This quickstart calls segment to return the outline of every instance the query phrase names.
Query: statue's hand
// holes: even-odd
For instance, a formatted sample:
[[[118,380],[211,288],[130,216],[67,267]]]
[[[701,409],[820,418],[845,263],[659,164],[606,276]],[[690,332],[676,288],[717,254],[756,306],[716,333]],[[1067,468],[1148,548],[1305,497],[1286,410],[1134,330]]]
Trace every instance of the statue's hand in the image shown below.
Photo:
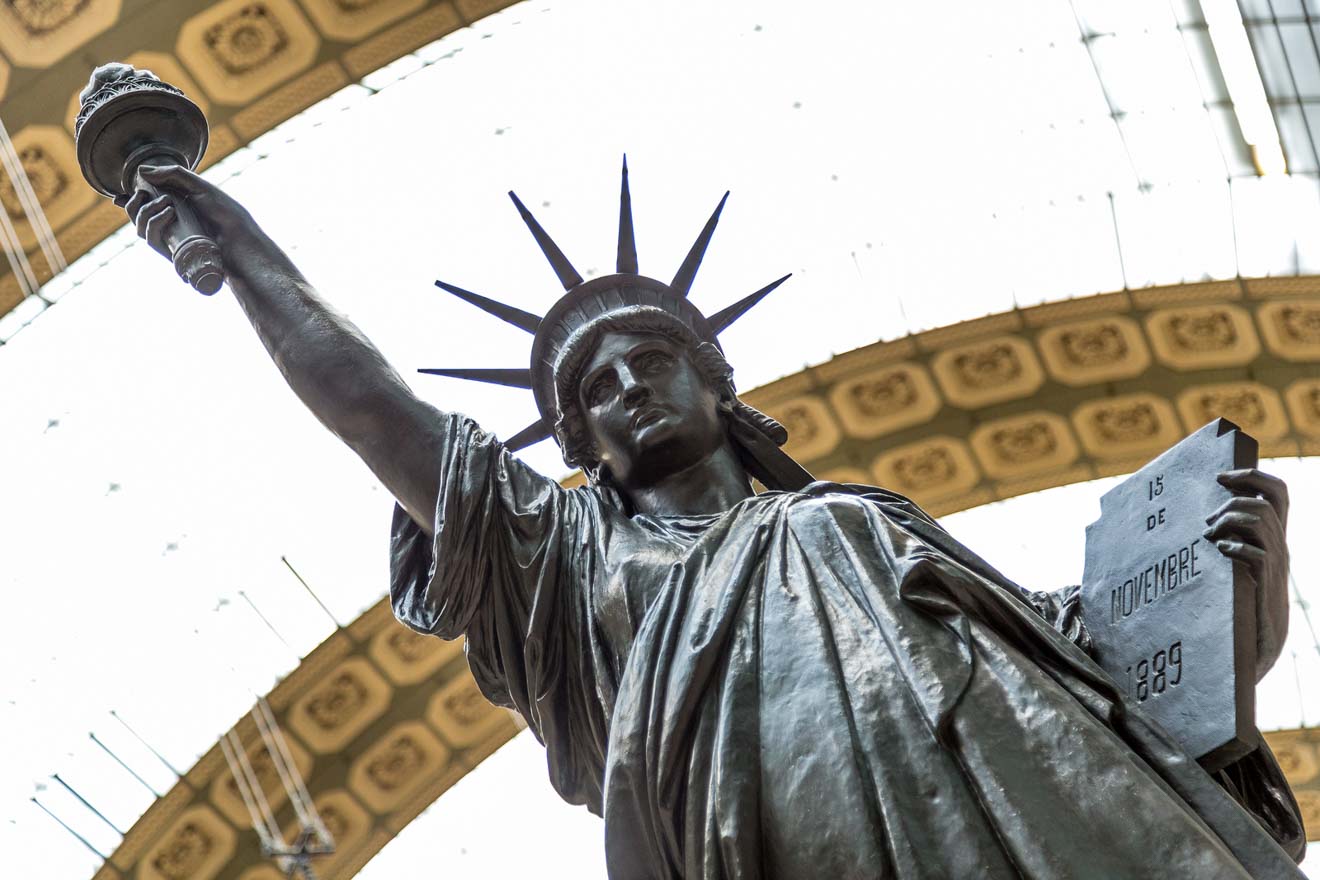
[[[1257,681],[1264,677],[1281,653],[1287,634],[1289,613],[1288,592],[1289,555],[1286,540],[1286,526],[1289,504],[1287,487],[1282,480],[1253,468],[1229,471],[1219,475],[1217,480],[1235,495],[1207,518],[1208,527],[1203,534],[1226,556],[1245,563],[1254,581],[1257,625]]]
[[[218,187],[183,167],[174,165],[155,168],[143,167],[139,170],[140,177],[158,192],[139,190],[131,196],[116,198],[115,203],[126,210],[139,235],[161,254],[170,256],[163,235],[175,218],[175,203],[184,200],[204,226],[207,233],[219,246],[228,263],[233,247],[237,242],[254,237],[259,231],[250,214],[235,200]]]

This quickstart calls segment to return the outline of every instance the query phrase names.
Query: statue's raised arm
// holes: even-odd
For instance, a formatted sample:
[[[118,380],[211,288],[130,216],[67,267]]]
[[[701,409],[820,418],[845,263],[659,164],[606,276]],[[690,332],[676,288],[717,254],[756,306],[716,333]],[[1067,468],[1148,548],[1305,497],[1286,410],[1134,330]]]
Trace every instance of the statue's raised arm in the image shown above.
[[[228,283],[269,354],[295,393],[326,427],[349,445],[364,461],[418,524],[431,531],[438,481],[436,449],[442,422],[436,409],[418,398],[376,347],[351,322],[328,305],[278,245],[268,237],[245,208],[218,187],[183,167],[140,168],[140,176],[160,193],[156,195],[140,190],[122,201],[140,234],[157,250],[168,255],[164,241],[181,201],[188,205],[220,247]]]
[[[79,163],[87,182],[127,211],[138,232],[155,250],[172,259],[180,275],[202,294],[214,294],[226,280],[266,348],[296,394],[326,426],[357,452],[419,525],[431,531],[438,481],[436,448],[442,421],[435,409],[417,398],[376,347],[349,321],[329,307],[293,263],[237,201],[193,172],[205,151],[209,132],[203,114],[184,94],[147,71],[114,62],[97,68],[83,92],[75,125]]]

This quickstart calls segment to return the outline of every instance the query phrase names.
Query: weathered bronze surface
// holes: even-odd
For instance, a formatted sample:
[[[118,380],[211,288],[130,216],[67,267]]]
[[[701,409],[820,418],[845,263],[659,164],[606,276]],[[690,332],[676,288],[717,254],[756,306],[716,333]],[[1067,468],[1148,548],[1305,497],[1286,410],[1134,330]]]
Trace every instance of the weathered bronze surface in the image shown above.
[[[573,304],[530,322],[535,360],[525,377],[538,388],[539,423],[592,478],[589,486],[567,490],[529,468],[467,417],[439,411],[417,398],[360,331],[332,310],[240,205],[181,166],[140,173],[160,194],[137,192],[125,204],[141,231],[159,249],[178,203],[191,206],[224,255],[228,283],[291,387],[331,430],[357,451],[399,501],[392,532],[392,599],[397,616],[422,633],[468,639],[468,663],[487,698],[516,708],[547,747],[552,782],[564,797],[604,815],[609,872],[616,877],[1124,877],[1168,873],[1202,877],[1294,877],[1305,835],[1280,770],[1263,744],[1213,778],[1090,658],[1077,590],[1042,595],[1021,589],[957,542],[908,499],[878,488],[813,481],[779,450],[784,428],[739,401],[712,327],[683,297],[719,211],[670,285],[637,276],[629,211],[620,212],[619,274],[585,283],[519,204]],[[1235,498],[1213,515],[1207,535],[1223,553],[1250,561],[1260,627],[1257,650],[1267,667],[1282,646],[1278,614],[1287,565],[1281,539],[1287,496],[1264,476],[1248,470],[1226,476]],[[752,475],[773,490],[753,495]]]
[[[81,105],[76,121],[76,145],[79,164],[86,180],[102,194],[124,201],[136,191],[155,192],[138,172],[143,166],[176,165],[195,169],[206,150],[209,130],[201,110],[177,89],[160,81],[153,73],[114,63],[98,66],[80,97]],[[200,224],[186,205],[176,204],[174,222],[163,238],[178,274],[202,294],[213,295],[223,285],[224,273],[217,245],[201,231]]]
[[[1221,554],[1203,534],[1213,513],[1233,496],[1216,478],[1219,473],[1256,466],[1256,441],[1222,418],[1194,433],[1101,497],[1102,518],[1088,528],[1082,595],[1084,621],[1092,639],[1092,656],[1127,692],[1209,770],[1218,770],[1254,750],[1258,737],[1254,722],[1256,624],[1251,577],[1245,565]]]

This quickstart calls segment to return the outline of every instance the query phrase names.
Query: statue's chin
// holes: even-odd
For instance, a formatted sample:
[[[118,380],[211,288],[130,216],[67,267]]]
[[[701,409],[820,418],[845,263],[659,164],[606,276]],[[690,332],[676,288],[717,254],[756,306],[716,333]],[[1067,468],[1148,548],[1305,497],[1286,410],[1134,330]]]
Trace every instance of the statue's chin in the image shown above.
[[[636,463],[622,479],[615,470],[616,482],[626,490],[630,488],[644,489],[656,486],[671,477],[712,461],[712,450],[693,442],[694,438],[687,436],[680,430],[666,431],[647,436],[636,457]]]

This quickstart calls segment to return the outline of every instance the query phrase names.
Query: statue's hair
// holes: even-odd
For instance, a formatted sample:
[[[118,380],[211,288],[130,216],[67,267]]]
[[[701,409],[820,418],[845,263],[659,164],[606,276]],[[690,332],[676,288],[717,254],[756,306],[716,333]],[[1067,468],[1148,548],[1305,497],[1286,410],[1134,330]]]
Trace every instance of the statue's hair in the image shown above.
[[[559,414],[554,428],[567,464],[584,469],[594,482],[600,481],[600,463],[579,402],[578,390],[583,371],[604,336],[609,333],[626,333],[661,337],[673,343],[690,361],[708,386],[721,401],[721,409],[730,414],[736,413],[782,445],[787,434],[778,423],[738,401],[732,377],[733,370],[721,351],[714,345],[701,339],[686,323],[662,309],[649,306],[631,306],[609,312],[579,327],[565,343],[555,364],[554,376]]]

